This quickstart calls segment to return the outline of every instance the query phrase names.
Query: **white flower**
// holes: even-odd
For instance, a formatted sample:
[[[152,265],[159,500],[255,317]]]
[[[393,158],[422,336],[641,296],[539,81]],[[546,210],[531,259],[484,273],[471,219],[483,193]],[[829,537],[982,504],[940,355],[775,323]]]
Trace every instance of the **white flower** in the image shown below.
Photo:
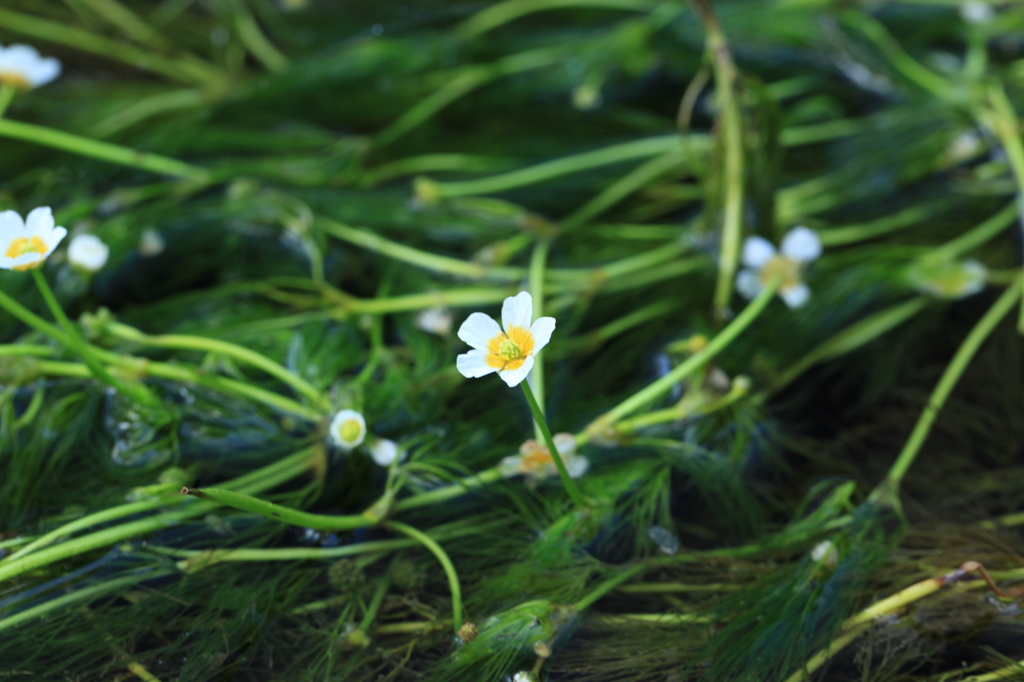
[[[813,562],[820,563],[830,569],[834,570],[838,565],[840,556],[837,549],[833,543],[829,540],[824,540],[813,547],[810,556]]]
[[[359,412],[349,409],[344,409],[337,413],[330,424],[329,431],[332,438],[337,445],[345,450],[352,450],[363,442],[367,432],[365,419]]]
[[[449,336],[453,321],[453,317],[450,311],[443,307],[434,307],[419,312],[415,317],[415,325],[422,330],[440,336]]]
[[[107,262],[109,255],[109,247],[98,237],[92,234],[79,234],[72,238],[67,253],[70,264],[74,267],[89,273],[94,273],[100,270]]]
[[[9,210],[0,213],[0,268],[23,271],[40,266],[66,235],[67,231],[62,227],[56,227],[50,207],[42,207],[32,210],[24,222],[17,212]]]
[[[382,467],[388,467],[394,462],[399,455],[399,447],[394,441],[387,439],[379,438],[371,441],[368,447],[371,456],[375,463]]]
[[[799,226],[789,231],[783,239],[779,253],[768,240],[758,236],[749,237],[744,243],[742,260],[746,268],[737,275],[736,288],[745,298],[752,299],[777,277],[782,276],[778,292],[780,296],[791,309],[802,306],[810,298],[810,289],[801,279],[802,268],[820,256],[822,251],[822,245],[816,233],[808,228]]]
[[[995,13],[990,5],[982,0],[968,0],[960,6],[960,13],[961,17],[965,22],[976,24],[986,23],[990,21],[995,17]]]
[[[515,296],[506,298],[502,308],[502,329],[495,320],[486,314],[477,312],[470,315],[458,330],[458,337],[474,349],[457,357],[457,368],[465,377],[476,378],[495,372],[512,388],[524,380],[533,367],[535,357],[548,342],[555,327],[555,319],[551,317],[541,317],[531,323],[533,314],[532,296],[527,292],[522,292]]]
[[[141,233],[138,249],[139,253],[145,257],[152,257],[161,254],[166,246],[165,241],[160,232],[152,228],[148,228]]]
[[[61,63],[56,58],[43,58],[34,47],[21,44],[16,44],[5,48],[0,45],[0,83],[10,84],[23,90],[27,90],[44,85],[54,80],[61,73]]]
[[[988,276],[986,267],[974,259],[961,262],[949,260],[936,260],[925,257],[908,266],[907,276],[911,285],[917,290],[940,298],[951,299],[963,298],[977,293],[984,289]]]
[[[525,475],[535,482],[558,474],[557,469],[548,448],[531,438],[522,444],[519,455],[504,458],[499,465],[499,470],[506,478],[520,474]],[[575,435],[560,432],[552,437],[556,448],[571,478],[579,478],[585,474],[589,467],[589,460],[584,456],[576,454],[577,443]]]

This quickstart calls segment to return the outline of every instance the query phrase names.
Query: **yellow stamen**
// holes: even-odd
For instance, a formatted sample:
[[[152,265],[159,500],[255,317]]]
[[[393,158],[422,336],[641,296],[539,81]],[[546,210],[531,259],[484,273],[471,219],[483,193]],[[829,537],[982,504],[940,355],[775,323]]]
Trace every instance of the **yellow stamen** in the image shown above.
[[[0,83],[6,83],[25,91],[32,89],[31,83],[20,73],[0,70]]]
[[[37,267],[44,261],[42,257],[47,251],[47,247],[44,241],[38,236],[34,236],[30,238],[19,237],[12,240],[5,254],[6,257],[13,258],[29,253],[36,253],[40,254],[40,258],[36,261],[14,267],[14,270],[22,271]]]
[[[510,325],[507,334],[500,332],[488,342],[487,354],[485,360],[488,365],[501,371],[518,369],[532,353],[534,348],[534,340],[529,329],[521,327]]]
[[[349,419],[342,423],[340,430],[340,435],[342,440],[347,443],[351,443],[357,440],[362,430],[362,427],[359,421],[355,419]]]
[[[781,276],[779,290],[785,290],[800,284],[800,263],[783,255],[775,255],[766,262],[759,272],[758,278],[762,286],[767,286],[773,282],[775,278]]]

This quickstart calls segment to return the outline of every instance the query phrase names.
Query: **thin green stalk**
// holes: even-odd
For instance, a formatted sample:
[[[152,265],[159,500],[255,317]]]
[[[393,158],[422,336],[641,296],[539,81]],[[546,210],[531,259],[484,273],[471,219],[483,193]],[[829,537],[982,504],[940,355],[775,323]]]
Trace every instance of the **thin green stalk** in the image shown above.
[[[1017,184],[1019,194],[1024,194],[1024,142],[1021,137],[1020,122],[1002,84],[990,84],[988,91],[988,95],[992,108],[991,114],[992,118],[991,126],[999,138],[1012,168]]]
[[[153,29],[140,17],[131,10],[115,0],[82,0],[99,17],[105,20],[122,31],[127,36],[138,43],[149,44],[162,50],[168,49],[171,45],[162,35]]]
[[[354,228],[319,215],[316,219],[317,226],[325,232],[342,240],[401,261],[430,270],[447,274],[481,280],[514,282],[522,280],[526,274],[523,268],[489,266],[434,254],[401,244],[382,237],[371,231]]]
[[[619,420],[653,401],[705,364],[725,348],[756,319],[767,306],[777,290],[778,282],[774,282],[759,293],[730,324],[708,343],[705,347],[668,373],[624,401],[600,417],[587,427],[584,435],[587,440],[612,426]]]
[[[769,393],[774,393],[786,386],[813,366],[848,353],[879,337],[913,317],[927,306],[931,299],[923,295],[869,316],[849,326],[820,344],[787,369],[773,382]]]
[[[535,245],[531,258],[529,273],[529,289],[533,302],[533,321],[543,316],[544,290],[545,269],[550,246],[550,240],[542,239]],[[544,372],[544,363],[542,358],[538,356],[531,374],[527,377],[527,381],[531,381],[536,398],[542,412],[544,411],[545,399]],[[535,421],[534,426],[536,439],[540,440],[542,436],[540,426]]]
[[[816,231],[822,244],[825,248],[860,242],[882,236],[919,223],[938,212],[940,207],[933,205],[918,205],[896,212],[868,222],[820,230]]]
[[[724,319],[730,301],[738,263],[743,224],[744,183],[743,132],[740,108],[736,98],[738,71],[732,59],[725,36],[708,0],[691,0],[691,4],[700,18],[706,34],[706,50],[711,56],[716,85],[716,100],[719,116],[724,157],[722,165],[723,210],[721,240],[717,280],[713,303],[716,315]]]
[[[248,51],[272,73],[281,73],[287,70],[289,65],[289,59],[277,49],[266,36],[252,14],[243,2],[234,2],[232,8],[236,32]]]
[[[1009,287],[991,307],[967,336],[943,374],[928,401],[911,435],[884,480],[871,495],[873,499],[885,498],[890,502],[896,496],[902,479],[916,458],[929,434],[933,423],[955,385],[982,344],[999,323],[1014,306],[1020,296],[1024,287],[1018,286]]]
[[[1003,209],[977,226],[934,250],[928,254],[927,258],[955,258],[982,245],[1002,232],[1017,220],[1019,207],[1017,201],[1012,201]]]
[[[202,90],[197,88],[189,88],[159,93],[139,99],[111,114],[88,130],[91,136],[102,138],[109,136],[153,116],[176,110],[198,108],[206,102],[206,96]]]
[[[206,337],[170,334],[150,336],[128,325],[110,322],[104,325],[103,330],[116,337],[145,345],[168,348],[195,350],[220,354],[244,362],[260,369],[281,381],[322,409],[327,410],[330,406],[329,399],[308,382],[278,363],[255,351],[236,344]]]
[[[504,479],[498,467],[493,467],[468,477],[463,478],[453,484],[398,500],[392,507],[392,512],[396,514],[410,509],[437,504],[468,493],[472,491],[498,481]]]
[[[391,583],[391,572],[389,569],[380,580],[373,595],[365,613],[358,627],[362,632],[366,633],[369,629],[377,615],[389,588]]]
[[[843,23],[854,28],[874,43],[885,55],[893,66],[912,82],[941,99],[949,101],[953,98],[953,90],[946,80],[912,58],[892,36],[881,22],[861,11],[849,10],[840,14]]]
[[[17,93],[17,89],[12,83],[4,82],[0,84],[0,118],[2,118],[11,102]]]
[[[551,433],[543,413],[527,380],[520,383],[534,417],[535,422],[539,427],[545,443],[549,450],[552,459],[558,471],[564,487],[567,493],[576,505],[583,508],[591,505],[579,489],[569,474],[560,454],[555,446]]]
[[[657,0],[507,0],[478,12],[457,27],[456,33],[464,39],[473,38],[519,18],[535,12],[576,7],[618,9],[628,11],[645,12],[652,9],[658,4]]]
[[[37,267],[30,270],[39,290],[51,312],[64,332],[70,349],[79,355],[95,377],[144,406],[163,411],[163,406],[159,398],[141,383],[128,383],[116,378],[107,371],[97,359],[92,347],[80,335],[75,327],[67,317],[41,272]]]
[[[494,157],[477,155],[453,154],[427,154],[400,159],[374,167],[364,172],[358,181],[361,187],[373,187],[398,177],[438,171],[490,172],[510,165],[510,159],[503,157]]]
[[[35,143],[103,161],[156,173],[184,178],[201,183],[209,182],[211,177],[207,170],[169,157],[143,152],[120,146],[98,141],[36,125],[0,118],[0,136]],[[4,11],[0,10],[0,20]]]
[[[599,194],[561,221],[562,229],[569,230],[583,225],[659,177],[680,167],[689,157],[686,153],[674,149],[653,158],[638,167],[605,189]]]
[[[0,561],[0,583],[23,574],[54,563],[64,561],[88,552],[109,546],[132,537],[168,528],[191,518],[209,513],[217,508],[216,504],[185,497],[178,497],[186,508],[166,512],[98,531],[40,550],[14,561],[8,560]],[[273,488],[312,468],[316,470],[322,467],[323,450],[318,448],[307,448],[266,467],[228,482],[224,485],[246,494],[256,494]]]
[[[593,169],[635,159],[660,155],[673,148],[681,147],[683,141],[678,134],[659,136],[613,145],[597,150],[567,156],[520,169],[482,178],[450,182],[440,182],[435,185],[442,197],[468,196],[497,193],[511,189],[532,185],[569,174],[589,171]],[[686,140],[687,145],[700,144],[702,150],[706,148],[708,140],[707,135],[691,135]]]
[[[584,597],[575,603],[574,607],[577,611],[581,611],[587,608],[609,592],[615,589],[624,582],[647,569],[649,566],[644,563],[640,563],[619,572],[614,576],[602,582]]]
[[[143,581],[157,578],[171,574],[171,570],[159,570],[148,572],[141,572],[77,590],[53,599],[0,620],[0,632],[47,614],[61,611],[70,605],[85,601],[90,601],[105,594],[114,593]]]
[[[374,525],[380,520],[366,512],[359,515],[337,516],[313,514],[275,504],[252,496],[228,490],[215,488],[193,488],[183,487],[180,493],[208,501],[220,506],[226,506],[256,514],[287,524],[319,530],[332,531],[350,530]]]
[[[426,547],[440,562],[447,576],[450,588],[452,600],[452,616],[454,629],[457,633],[462,625],[462,605],[461,590],[458,575],[454,566],[445,552],[437,542],[428,535],[408,525],[395,521],[389,521],[384,523],[387,528],[408,536]]]
[[[13,429],[18,430],[25,427],[33,422],[41,410],[45,396],[45,389],[40,385],[34,392],[28,406],[21,416],[16,419],[13,424]]]
[[[55,349],[49,346],[32,344],[7,344],[5,345],[0,345],[0,356],[25,356],[48,357],[53,355]]]
[[[81,530],[129,516],[160,508],[180,502],[178,495],[178,487],[168,483],[167,490],[172,495],[164,494],[152,499],[125,504],[100,511],[80,518],[65,524],[39,537],[4,559],[4,561],[13,561],[52,544]]]
[[[508,56],[498,60],[491,64],[467,66],[447,80],[444,86],[414,106],[377,136],[376,144],[379,148],[388,145],[420,125],[453,102],[475,89],[487,83],[500,78],[556,64],[565,59],[565,53],[562,49],[541,48]]]

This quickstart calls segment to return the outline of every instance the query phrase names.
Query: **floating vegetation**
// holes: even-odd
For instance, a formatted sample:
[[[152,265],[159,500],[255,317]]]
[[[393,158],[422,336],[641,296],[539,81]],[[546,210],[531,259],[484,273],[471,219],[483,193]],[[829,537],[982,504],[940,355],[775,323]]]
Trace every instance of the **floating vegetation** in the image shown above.
[[[339,7],[325,0],[3,0],[0,20],[0,678],[48,680],[283,680],[537,682],[824,680],[949,682],[1024,679],[1024,468],[1024,140],[1024,4],[994,1],[504,0],[474,4],[404,0]]]

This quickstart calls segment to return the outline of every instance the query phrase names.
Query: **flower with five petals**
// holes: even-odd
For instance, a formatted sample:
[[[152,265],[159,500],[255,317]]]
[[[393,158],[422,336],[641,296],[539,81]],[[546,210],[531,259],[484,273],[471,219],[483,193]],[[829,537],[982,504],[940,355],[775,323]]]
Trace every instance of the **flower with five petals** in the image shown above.
[[[525,379],[534,366],[535,357],[548,342],[555,327],[555,319],[551,317],[542,317],[533,322],[533,297],[527,292],[522,292],[515,296],[506,298],[502,308],[502,327],[491,316],[478,312],[471,314],[459,328],[458,337],[474,348],[468,352],[457,357],[457,367],[460,373],[469,378],[478,378],[496,371],[509,387],[515,387]]]
[[[68,233],[64,227],[56,227],[50,207],[40,207],[30,212],[24,222],[18,213],[12,210],[0,212],[0,268],[21,271],[39,267]]]

